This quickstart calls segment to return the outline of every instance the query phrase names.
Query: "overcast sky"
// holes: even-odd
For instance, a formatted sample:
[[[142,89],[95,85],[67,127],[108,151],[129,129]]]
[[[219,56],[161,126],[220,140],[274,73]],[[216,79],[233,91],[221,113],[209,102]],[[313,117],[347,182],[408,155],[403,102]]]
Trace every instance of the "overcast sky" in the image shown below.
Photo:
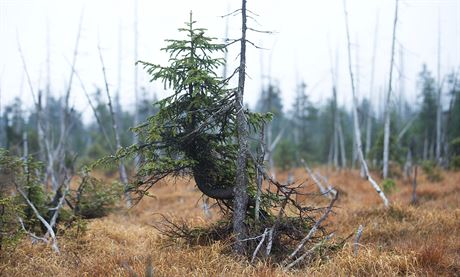
[[[68,84],[71,60],[81,15],[82,27],[76,68],[87,88],[92,93],[96,87],[102,87],[103,81],[97,47],[99,40],[107,69],[110,86],[113,93],[120,87],[122,103],[127,109],[132,109],[134,101],[134,44],[135,0],[0,0],[0,82],[2,107],[16,97],[22,97],[30,107],[32,102],[18,49],[18,41],[21,46],[31,78],[34,90],[44,89],[47,82],[47,44],[50,49],[50,71],[51,89],[54,95],[63,94]],[[257,22],[249,21],[250,27],[276,32],[272,35],[249,33],[249,39],[268,50],[250,49],[248,53],[248,75],[246,100],[250,106],[254,106],[260,93],[261,79],[269,76],[280,86],[286,111],[290,108],[297,83],[303,80],[308,84],[308,92],[314,103],[321,103],[331,96],[331,62],[331,56],[338,57],[339,101],[343,104],[350,104],[351,96],[347,65],[345,25],[342,0],[292,0],[288,1],[270,0],[248,0],[248,8],[259,16],[254,16]],[[460,0],[401,0],[397,34],[396,85],[403,84],[407,97],[415,104],[417,94],[415,84],[423,63],[437,76],[438,28],[441,36],[441,76],[451,72],[460,65]],[[158,63],[166,63],[166,55],[159,50],[165,46],[164,39],[180,37],[177,30],[187,20],[191,9],[199,26],[207,28],[210,35],[222,39],[228,19],[231,39],[238,37],[240,30],[240,18],[232,15],[227,19],[220,16],[239,7],[241,1],[195,0],[170,0],[166,1],[138,0],[138,32],[139,36],[138,59]],[[378,38],[375,78],[372,98],[374,103],[380,99],[388,78],[394,5],[394,0],[347,0],[353,56],[353,62],[359,85],[359,97],[370,96],[371,63],[376,24],[378,20]],[[88,106],[78,81],[74,79],[71,96],[72,102],[79,110],[88,112]],[[147,88],[148,93],[157,92],[160,97],[166,95],[161,84],[149,84],[147,75],[139,67],[139,86]],[[233,46],[229,53],[229,68],[234,69],[237,65],[238,46]],[[398,78],[404,72],[403,81]]]

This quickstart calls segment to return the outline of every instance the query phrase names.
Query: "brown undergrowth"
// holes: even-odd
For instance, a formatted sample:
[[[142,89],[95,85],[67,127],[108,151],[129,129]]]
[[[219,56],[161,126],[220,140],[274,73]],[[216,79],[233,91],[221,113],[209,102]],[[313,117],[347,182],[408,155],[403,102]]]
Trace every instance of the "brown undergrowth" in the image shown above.
[[[205,226],[219,219],[218,209],[212,207],[210,216],[204,216],[201,195],[188,180],[167,181],[151,191],[153,197],[144,199],[139,205],[128,211],[121,209],[108,217],[89,221],[86,234],[78,237],[73,231],[61,234],[60,242],[61,255],[54,254],[50,248],[41,244],[33,245],[27,237],[11,253],[1,253],[0,276],[135,276],[144,276],[147,260],[151,258],[154,276],[370,276],[396,276],[400,275],[425,276],[459,276],[460,266],[460,172],[443,172],[443,182],[432,183],[420,175],[418,189],[418,204],[410,205],[412,189],[410,182],[398,179],[396,189],[389,195],[392,205],[388,210],[383,208],[379,198],[367,182],[361,179],[357,171],[334,172],[321,167],[319,171],[340,191],[340,197],[336,204],[335,213],[325,223],[329,231],[334,231],[337,236],[345,237],[354,232],[361,223],[364,228],[357,255],[353,255],[353,239],[348,240],[344,248],[327,255],[324,259],[313,261],[309,267],[287,271],[268,261],[258,261],[253,265],[230,254],[228,241],[220,241],[207,245],[191,245],[182,240],[170,241],[152,227],[161,220],[160,213],[178,221],[182,220],[193,226]],[[296,169],[293,173],[296,179],[305,183],[305,191],[317,191],[302,169]],[[320,196],[309,196],[298,200],[314,206],[326,206],[329,200]],[[287,180],[287,172],[277,174],[280,180]]]

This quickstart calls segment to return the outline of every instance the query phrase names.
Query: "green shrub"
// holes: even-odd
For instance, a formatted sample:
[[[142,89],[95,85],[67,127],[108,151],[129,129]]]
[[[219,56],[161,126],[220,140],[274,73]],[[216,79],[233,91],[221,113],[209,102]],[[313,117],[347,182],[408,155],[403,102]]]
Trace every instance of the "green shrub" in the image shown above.
[[[396,188],[396,184],[394,180],[392,179],[384,179],[381,184],[384,192],[390,194],[388,193],[392,193]]]
[[[97,218],[105,216],[115,208],[116,204],[123,194],[123,185],[117,182],[110,184],[104,183],[97,179],[90,176],[84,176],[78,190],[72,193],[71,197],[74,203],[74,209],[75,215],[88,219],[93,218]]]
[[[12,196],[8,197],[0,196],[0,254],[4,253],[8,253],[8,249],[15,246],[22,234],[22,231],[18,219],[18,215],[22,214],[21,206],[17,202],[17,198]]]

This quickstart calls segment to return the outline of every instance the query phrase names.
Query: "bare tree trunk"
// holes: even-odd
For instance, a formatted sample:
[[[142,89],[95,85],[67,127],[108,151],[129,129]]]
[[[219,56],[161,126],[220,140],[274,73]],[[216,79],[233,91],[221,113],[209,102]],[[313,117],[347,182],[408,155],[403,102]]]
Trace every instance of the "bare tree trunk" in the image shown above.
[[[356,168],[357,150],[356,147],[357,144],[356,133],[353,133],[353,137],[352,150],[352,155],[351,168],[354,169]]]
[[[407,153],[406,160],[404,166],[404,178],[408,180],[409,179],[411,175],[412,163],[412,152],[410,148],[409,149]]]
[[[255,221],[259,221],[259,216],[261,197],[262,190],[263,174],[258,168],[256,164],[257,182],[256,202],[255,205]],[[259,136],[259,142],[260,144],[258,148],[259,154],[257,158],[257,163],[258,165],[262,165],[264,161],[265,152],[264,137],[264,128],[262,125]]]
[[[134,124],[136,127],[139,123],[139,112],[138,107],[139,103],[138,94],[138,68],[136,65],[134,68],[134,102],[135,100],[134,108],[135,106],[134,115]],[[139,38],[138,33],[138,0],[135,0],[134,7],[134,59],[136,63],[138,59],[138,42]],[[137,170],[137,168],[140,162],[140,157],[137,153],[134,158],[134,163]],[[133,140],[134,144],[140,143],[139,142],[138,137],[134,132],[133,135]]]
[[[333,86],[333,93],[334,113],[334,122],[333,127],[334,125],[333,138],[333,150],[334,148],[333,157],[333,161],[335,169],[339,169],[339,159],[338,161],[339,155],[339,139],[338,124],[339,126],[338,117],[338,112],[337,98],[337,94],[335,86]]]
[[[417,166],[415,166],[414,170],[414,174],[412,188],[413,186],[412,194],[412,198],[411,202],[412,204],[416,204],[417,202],[416,190],[417,184]]]
[[[22,132],[23,148],[23,157],[24,161],[27,160],[28,154],[29,156],[28,145],[28,137],[26,125],[24,122],[24,127]],[[26,120],[26,118],[23,119]]]
[[[21,46],[18,39],[18,51],[20,55],[22,61],[24,72],[27,78],[28,85],[31,93],[32,99],[36,109],[37,115],[37,119],[36,117],[37,122],[38,136],[39,145],[44,147],[44,149],[39,149],[42,150],[46,149],[46,154],[48,157],[50,153],[50,149],[48,145],[45,149],[44,129],[44,125],[42,116],[41,101],[40,92],[37,100],[30,76],[27,67],[26,61],[22,51]],[[44,181],[47,181],[46,177]]]
[[[437,97],[437,102],[436,125],[436,163],[439,165],[441,162],[441,136],[442,108],[442,104],[441,100],[442,94],[442,85],[440,73],[441,61],[441,36],[440,21],[440,17],[438,13],[438,48],[437,75],[438,90]]]
[[[372,57],[371,78],[369,92],[369,109],[367,114],[366,133],[366,141],[365,156],[368,160],[372,142],[372,104],[372,100],[374,93],[375,66],[376,60],[378,42],[379,20],[379,14],[377,14],[376,19],[376,23],[374,31],[373,53]]]
[[[347,46],[348,52],[349,70],[351,82],[353,97],[353,111],[354,127],[356,142],[356,146],[358,154],[360,160],[365,174],[367,179],[368,179],[372,186],[383,200],[385,207],[389,206],[389,202],[383,192],[378,185],[372,178],[369,173],[368,166],[363,154],[361,140],[361,134],[357,112],[357,101],[355,91],[353,72],[351,64],[351,47],[348,22],[348,15],[346,7],[346,0],[343,0],[344,8],[346,28],[348,47]]]
[[[271,150],[272,149],[268,149],[268,155],[269,165],[271,176],[274,179],[276,179],[275,164],[274,165],[273,154]],[[272,145],[272,135],[273,137],[272,130],[272,124],[270,123],[268,123],[267,134],[267,145],[270,146]],[[271,97],[270,95],[269,97]]]
[[[335,65],[335,71],[332,62],[332,54],[330,54],[331,66],[331,77],[333,85],[332,87],[333,97],[333,134],[333,143],[331,146],[333,149],[333,157],[332,157],[335,169],[339,169],[339,125],[340,125],[338,105],[337,96],[337,83],[338,57],[336,52]]]
[[[247,165],[248,141],[248,129],[247,120],[244,111],[244,106],[243,101],[245,81],[246,57],[246,33],[247,29],[246,0],[242,0],[242,6],[241,10],[242,20],[242,31],[240,57],[239,73],[238,88],[236,94],[235,106],[237,113],[237,129],[239,150],[238,151],[236,174],[236,182],[234,190],[234,196],[233,232],[236,236],[236,240],[234,248],[235,252],[239,254],[244,254],[246,250],[246,244],[244,240],[247,232],[245,224],[245,218],[248,200],[247,188],[248,186]]]
[[[82,89],[95,118],[101,132],[111,152],[111,153],[115,153],[115,150],[113,146],[113,142],[110,139],[104,127],[95,107],[83,82],[76,70],[74,68],[75,74],[80,83]]]
[[[102,69],[105,85],[106,94],[107,94],[109,110],[111,115],[113,133],[114,133],[116,149],[118,150],[121,149],[121,144],[117,122],[114,112],[107,80],[103,59],[100,47],[98,45],[99,56],[101,63]],[[119,172],[120,180],[123,184],[125,189],[125,196],[128,208],[131,207],[132,203],[131,197],[128,190],[129,187],[127,174],[123,159],[121,159],[119,163]]]
[[[341,121],[340,118],[340,114],[338,114],[338,119],[337,117],[338,123],[338,134],[339,138],[340,152],[342,167],[346,169],[347,163],[345,148],[345,145],[344,138]]]
[[[385,109],[384,137],[383,161],[383,178],[388,178],[388,170],[390,146],[389,144],[390,136],[390,103],[392,91],[392,84],[393,70],[395,50],[396,34],[398,15],[398,8],[399,0],[395,0],[395,11],[393,29],[392,43],[391,56],[389,76],[389,86],[386,100]]]

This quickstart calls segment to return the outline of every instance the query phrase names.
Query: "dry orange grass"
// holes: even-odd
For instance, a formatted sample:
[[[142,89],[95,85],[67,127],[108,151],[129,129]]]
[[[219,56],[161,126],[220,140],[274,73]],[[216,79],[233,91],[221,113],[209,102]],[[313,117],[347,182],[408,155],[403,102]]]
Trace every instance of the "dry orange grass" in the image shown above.
[[[146,266],[146,260],[151,257],[155,276],[372,276],[460,276],[460,173],[445,172],[443,182],[430,183],[421,175],[418,188],[419,203],[415,206],[409,205],[411,197],[411,183],[398,180],[396,191],[389,195],[392,205],[390,209],[384,209],[379,198],[367,182],[361,179],[356,171],[333,172],[321,167],[320,170],[341,193],[334,215],[327,222],[328,228],[335,231],[337,237],[345,237],[356,230],[361,223],[364,228],[357,257],[353,255],[352,239],[340,250],[322,261],[316,261],[307,268],[285,271],[278,267],[262,262],[252,265],[229,254],[229,246],[222,242],[207,246],[190,246],[180,241],[173,243],[160,235],[152,226],[159,218],[158,213],[184,219],[194,225],[204,225],[219,218],[217,210],[213,209],[211,219],[206,219],[201,208],[200,194],[189,181],[182,180],[175,183],[170,180],[152,190],[153,198],[146,198],[137,206],[129,211],[122,210],[105,218],[90,221],[86,235],[78,239],[64,235],[59,240],[62,255],[56,255],[45,245],[32,245],[28,239],[24,239],[13,252],[3,256],[0,266],[0,276],[130,276],[133,271],[142,277]],[[305,191],[316,191],[315,187],[307,177],[302,169],[297,169],[293,172],[297,180],[305,181]],[[318,196],[298,199],[312,205],[327,205],[327,199]],[[277,174],[280,180],[287,179],[287,172]]]

